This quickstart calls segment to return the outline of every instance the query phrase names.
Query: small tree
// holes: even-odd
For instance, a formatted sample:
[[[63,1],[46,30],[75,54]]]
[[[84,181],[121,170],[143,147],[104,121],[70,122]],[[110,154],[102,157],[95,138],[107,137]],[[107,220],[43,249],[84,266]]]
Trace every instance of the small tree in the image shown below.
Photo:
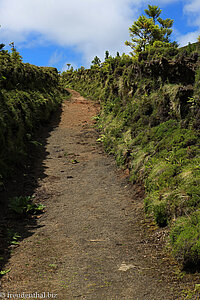
[[[110,55],[108,50],[106,50],[105,55],[105,60],[109,59],[109,55]]]
[[[10,43],[9,46],[11,46],[11,59],[15,62],[20,62],[22,61],[22,57],[16,49],[15,44],[14,46],[14,42]]]
[[[5,44],[1,43],[0,44],[0,51],[4,48]],[[1,24],[0,26],[1,28]]]
[[[0,51],[4,48],[5,44],[2,44],[1,42],[0,47]]]
[[[100,58],[96,56],[95,56],[92,62],[93,65],[96,66],[100,66],[101,62]]]
[[[154,6],[148,5],[148,9],[145,9],[146,16],[143,15],[139,17],[129,29],[131,38],[131,41],[126,41],[125,44],[133,49],[132,55],[142,52],[146,50],[148,45],[153,45],[157,41],[165,43],[170,43],[169,38],[172,32],[171,28],[173,24],[173,20],[168,18],[164,20],[165,19],[160,18],[161,10],[158,6]]]

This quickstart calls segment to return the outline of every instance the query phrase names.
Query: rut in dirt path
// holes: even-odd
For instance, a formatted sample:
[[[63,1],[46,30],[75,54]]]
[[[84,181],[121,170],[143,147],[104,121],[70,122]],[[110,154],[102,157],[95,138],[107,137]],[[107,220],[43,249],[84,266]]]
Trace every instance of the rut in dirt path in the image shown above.
[[[55,296],[56,299],[120,299],[142,299],[179,299],[175,293],[178,284],[172,281],[170,268],[166,270],[167,264],[163,258],[158,245],[147,242],[143,224],[143,207],[142,190],[128,185],[124,173],[117,170],[114,159],[106,155],[96,141],[98,136],[91,119],[98,111],[98,105],[84,99],[77,92],[71,91],[73,97],[64,103],[61,122],[50,134],[47,143],[46,149],[49,154],[43,162],[46,177],[38,181],[39,187],[35,192],[36,196],[46,205],[46,212],[38,221],[39,228],[34,231],[32,235],[22,241],[19,247],[14,250],[10,260],[6,267],[12,269],[3,279],[3,291],[7,296],[7,293],[38,293],[38,300],[41,292],[46,298]]]

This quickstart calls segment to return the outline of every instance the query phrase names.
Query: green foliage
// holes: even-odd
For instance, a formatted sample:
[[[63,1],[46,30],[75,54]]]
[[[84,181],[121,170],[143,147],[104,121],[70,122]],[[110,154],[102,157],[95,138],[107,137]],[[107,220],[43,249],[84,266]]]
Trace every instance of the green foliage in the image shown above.
[[[106,50],[105,55],[105,60],[109,58],[109,52],[110,51]]]
[[[96,56],[95,56],[92,62],[93,65],[96,66],[100,66],[101,62],[101,60]]]
[[[0,276],[2,276],[10,272],[11,270],[12,269],[8,269],[3,271],[1,269],[0,274]]]
[[[160,203],[154,204],[153,210],[156,223],[161,227],[165,227],[168,223],[168,216],[167,209],[167,205],[166,203],[161,201]]]
[[[148,9],[146,9],[144,10],[147,15],[151,18],[153,18],[153,22],[156,23],[156,21],[160,15],[162,11],[159,7],[158,9],[158,6],[154,6],[148,5]]]
[[[70,63],[65,64],[67,65],[68,69],[68,71],[71,65]]]
[[[19,240],[21,237],[19,234],[11,229],[9,229],[7,230],[9,243],[12,245],[17,245],[19,244]]]
[[[16,49],[15,44],[14,46],[14,42],[13,42],[9,44],[11,47],[11,52],[10,56],[12,61],[15,63],[21,62],[22,61],[22,57]]]
[[[152,46],[156,42],[163,43],[161,48],[165,48],[169,43],[169,38],[172,32],[171,28],[173,24],[173,20],[169,19],[163,19],[159,17],[162,11],[158,6],[154,6],[148,5],[149,9],[145,9],[146,16],[143,15],[139,17],[129,29],[131,40],[130,42],[128,41],[125,42],[126,45],[131,47],[133,51],[131,53],[132,55],[140,53],[147,50],[150,45]],[[174,48],[173,44],[170,46]]]
[[[200,284],[195,284],[195,287],[194,288],[186,289],[182,291],[182,296],[183,294],[184,299],[199,299],[200,291]]]
[[[4,48],[5,44],[1,43],[0,46],[0,51]]]
[[[3,178],[10,175],[12,169],[23,163],[27,153],[28,144],[32,143],[36,144],[36,141],[32,141],[28,139],[28,135],[34,136],[40,125],[48,120],[52,112],[56,110],[60,105],[64,95],[62,86],[61,86],[57,69],[51,68],[38,67],[28,64],[21,63],[21,59],[18,55],[14,45],[12,45],[12,53],[8,53],[8,51],[0,51],[0,137],[0,142],[2,146],[0,149],[0,173],[2,177],[0,181],[3,182]]]
[[[9,202],[9,209],[17,214],[22,215],[26,215],[32,213],[30,214],[35,214],[44,210],[45,206],[41,204],[37,204],[33,203],[33,197],[29,196],[18,196],[20,197],[15,197],[10,199]]]
[[[100,100],[101,110],[97,124],[100,131],[100,138],[97,140],[103,144],[107,152],[114,155],[119,166],[130,169],[130,182],[143,181],[146,193],[145,202],[145,212],[154,219],[159,226],[166,226],[170,228],[174,221],[191,216],[200,209],[200,151],[199,147],[200,113],[199,95],[200,89],[200,73],[199,62],[196,55],[184,54],[174,56],[177,52],[176,46],[166,41],[155,41],[146,45],[146,59],[138,59],[125,55],[114,57],[109,56],[97,69],[80,70],[69,73],[63,73],[63,79],[68,87],[74,88],[79,91],[85,96],[94,99]],[[184,234],[178,232],[177,237],[182,234],[178,255],[174,252],[175,257],[181,256],[180,262],[184,265],[191,255],[192,261],[196,259],[190,250],[187,257],[181,245]],[[187,232],[188,239],[192,241],[191,235]],[[177,74],[186,66],[185,71]],[[190,82],[192,75],[195,82]],[[174,242],[172,248],[176,247]],[[151,22],[154,22],[153,16]]]
[[[146,59],[151,59],[164,57],[169,58],[173,57],[178,54],[177,44],[176,43],[172,43],[160,41],[155,41],[152,45],[150,44],[149,43],[146,47],[146,51],[143,52],[143,56],[144,58],[146,54]]]
[[[5,44],[1,43],[0,44],[0,51],[2,51],[3,47],[4,49]],[[1,28],[1,24],[0,26]]]
[[[173,253],[176,258],[184,267],[193,266],[199,266],[200,260],[200,210],[187,217],[181,217],[177,219],[171,230],[170,237],[171,244],[173,247]]]

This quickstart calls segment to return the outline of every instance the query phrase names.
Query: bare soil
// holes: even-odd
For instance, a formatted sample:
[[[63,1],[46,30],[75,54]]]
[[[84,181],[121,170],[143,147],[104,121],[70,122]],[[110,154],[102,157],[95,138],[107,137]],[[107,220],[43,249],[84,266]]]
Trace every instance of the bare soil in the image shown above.
[[[142,185],[133,185],[128,182],[128,172],[117,169],[114,158],[107,155],[97,141],[98,135],[91,118],[99,112],[99,105],[82,97],[76,91],[70,91],[72,95],[71,99],[63,102],[60,124],[54,124],[46,139],[45,156],[41,159],[39,150],[36,159],[32,176],[37,179],[37,187],[34,192],[36,200],[45,205],[45,213],[27,221],[25,225],[23,220],[16,220],[16,231],[20,231],[23,238],[18,246],[13,246],[7,263],[3,268],[11,270],[2,279],[2,295],[8,298],[9,294],[31,293],[35,298],[78,299],[140,300],[151,299],[184,299],[181,293],[182,289],[191,288],[191,282],[194,283],[194,275],[181,276],[177,266],[167,254],[164,247],[167,234],[167,230],[157,228],[151,220],[146,219],[143,210],[143,201],[144,193]]]

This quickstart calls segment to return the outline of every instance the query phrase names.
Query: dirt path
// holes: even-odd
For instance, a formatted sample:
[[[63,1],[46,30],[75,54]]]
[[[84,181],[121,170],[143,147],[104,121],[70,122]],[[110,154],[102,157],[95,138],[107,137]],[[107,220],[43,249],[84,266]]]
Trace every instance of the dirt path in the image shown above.
[[[73,91],[71,100],[64,103],[60,124],[52,130],[48,139],[46,149],[49,154],[42,163],[45,170],[45,177],[39,181],[39,186],[35,193],[38,198],[46,205],[46,212],[37,220],[38,229],[32,229],[32,234],[21,242],[19,247],[14,249],[6,268],[12,269],[2,280],[3,291],[5,295],[17,293],[38,293],[37,298],[76,299],[110,299],[142,300],[149,299],[181,299],[176,292],[179,290],[177,277],[173,274],[174,267],[170,267],[168,258],[164,258],[159,240],[164,236],[163,230],[157,230],[148,239],[143,220],[143,211],[142,190],[127,184],[126,175],[121,171],[117,170],[114,160],[106,155],[96,141],[97,135],[90,118],[96,114],[98,107],[91,102],[84,99],[77,93]]]

